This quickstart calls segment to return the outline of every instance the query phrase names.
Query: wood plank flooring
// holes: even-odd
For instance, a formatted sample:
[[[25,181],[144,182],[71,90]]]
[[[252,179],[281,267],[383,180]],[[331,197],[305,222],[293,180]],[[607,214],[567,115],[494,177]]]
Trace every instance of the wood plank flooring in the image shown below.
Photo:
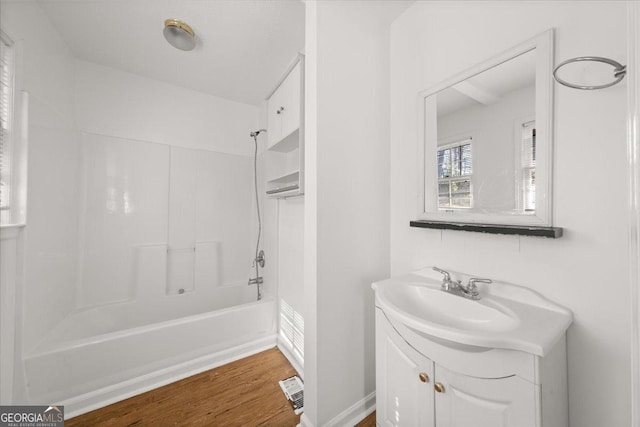
[[[65,422],[65,427],[95,427],[108,426],[112,427],[139,426],[230,426],[273,426],[292,427],[298,425],[300,416],[296,415],[278,385],[278,381],[296,375],[296,371],[280,351],[274,348],[226,365],[196,375],[71,419]]]
[[[374,411],[373,413],[368,416],[355,426],[358,427],[376,427],[376,412]]]

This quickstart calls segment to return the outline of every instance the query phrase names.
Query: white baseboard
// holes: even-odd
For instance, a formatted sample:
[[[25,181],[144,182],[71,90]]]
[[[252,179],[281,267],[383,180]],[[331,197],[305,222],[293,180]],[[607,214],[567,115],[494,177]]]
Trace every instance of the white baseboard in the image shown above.
[[[314,425],[310,422],[306,416],[307,415],[303,413],[300,419],[300,423],[295,427],[314,427]]]
[[[375,391],[368,395],[363,399],[359,401],[336,416],[322,427],[353,427],[369,415],[375,410],[376,400],[376,395]]]
[[[287,345],[287,344],[283,342],[280,336],[278,336],[277,343],[278,348],[283,354],[291,364],[297,372],[300,378],[304,381],[304,370],[303,365],[300,360],[296,358]]]
[[[68,419],[151,390],[246,357],[274,347],[277,343],[276,334],[219,352],[201,357],[166,368],[113,385],[109,386],[65,400],[58,403],[65,406],[65,418]]]
[[[375,391],[345,410],[322,426],[324,427],[353,427],[369,415],[375,410],[376,399]],[[315,427],[304,414],[303,414],[297,427]]]

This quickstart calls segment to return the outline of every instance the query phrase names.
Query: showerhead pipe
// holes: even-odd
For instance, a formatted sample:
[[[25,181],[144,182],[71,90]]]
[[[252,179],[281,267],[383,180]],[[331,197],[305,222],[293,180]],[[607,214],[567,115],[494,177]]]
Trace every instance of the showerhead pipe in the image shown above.
[[[254,141],[254,183],[256,206],[258,226],[257,240],[256,243],[255,257],[253,261],[253,265],[255,268],[256,277],[249,279],[248,285],[257,284],[257,300],[262,300],[262,287],[263,279],[259,274],[259,267],[264,267],[265,262],[264,251],[260,251],[260,243],[262,227],[258,190],[257,165],[258,146],[257,137],[261,132],[266,132],[266,129],[260,129],[256,131],[250,132],[250,136]]]
[[[266,129],[259,129],[259,130],[251,132],[249,136],[254,138],[257,137],[260,133],[264,132],[268,132],[267,131]]]

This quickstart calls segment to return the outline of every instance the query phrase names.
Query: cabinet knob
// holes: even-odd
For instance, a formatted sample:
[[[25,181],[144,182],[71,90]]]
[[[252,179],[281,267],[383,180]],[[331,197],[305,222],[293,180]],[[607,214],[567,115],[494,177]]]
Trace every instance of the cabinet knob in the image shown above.
[[[443,393],[445,392],[445,388],[443,384],[439,382],[436,382],[434,385],[434,387],[435,391],[439,393]]]
[[[425,383],[427,383],[429,382],[429,378],[428,374],[424,372],[420,372],[419,375],[420,380]]]
[[[284,111],[285,107],[283,106],[281,106],[277,111],[277,112],[275,113],[280,114]]]

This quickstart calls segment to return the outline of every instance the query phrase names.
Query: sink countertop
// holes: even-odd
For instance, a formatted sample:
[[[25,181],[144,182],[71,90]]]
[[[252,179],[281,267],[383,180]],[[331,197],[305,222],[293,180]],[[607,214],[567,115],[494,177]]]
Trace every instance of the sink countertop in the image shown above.
[[[531,289],[501,282],[495,282],[489,285],[479,285],[482,299],[475,301],[440,290],[442,276],[429,267],[409,274],[373,283],[376,305],[389,316],[411,328],[434,337],[463,344],[491,348],[497,348],[517,350],[544,357],[573,321],[573,315],[571,311],[547,299]],[[466,280],[461,274],[451,272],[454,277]]]

